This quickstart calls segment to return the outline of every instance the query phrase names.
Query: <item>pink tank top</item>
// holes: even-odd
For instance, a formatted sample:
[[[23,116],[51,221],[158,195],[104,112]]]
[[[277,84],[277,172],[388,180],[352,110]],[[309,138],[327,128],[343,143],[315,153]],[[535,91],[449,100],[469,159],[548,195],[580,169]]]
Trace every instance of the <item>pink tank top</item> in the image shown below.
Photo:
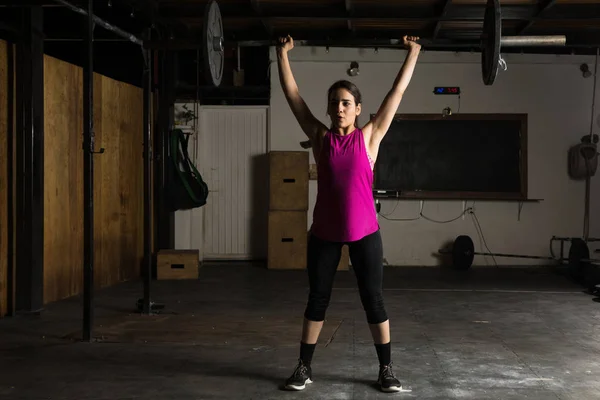
[[[317,164],[318,190],[311,231],[315,236],[327,241],[344,242],[355,241],[375,232],[380,228],[377,220],[372,189],[373,181],[373,164],[367,152],[362,130],[356,129],[350,134],[344,136],[328,131],[325,135]]]

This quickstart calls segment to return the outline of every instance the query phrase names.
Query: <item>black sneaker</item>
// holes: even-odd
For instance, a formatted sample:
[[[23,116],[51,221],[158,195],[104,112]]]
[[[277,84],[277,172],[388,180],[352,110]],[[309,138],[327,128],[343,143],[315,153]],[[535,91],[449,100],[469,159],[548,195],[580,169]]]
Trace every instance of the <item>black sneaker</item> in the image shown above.
[[[310,365],[305,365],[301,359],[298,364],[292,375],[287,379],[285,387],[288,390],[294,390],[299,391],[305,389],[306,384],[312,383],[312,373]]]
[[[402,390],[402,386],[400,381],[396,378],[392,370],[391,362],[389,365],[384,366],[380,366],[379,376],[378,379],[377,384],[379,384],[383,392],[398,392]]]

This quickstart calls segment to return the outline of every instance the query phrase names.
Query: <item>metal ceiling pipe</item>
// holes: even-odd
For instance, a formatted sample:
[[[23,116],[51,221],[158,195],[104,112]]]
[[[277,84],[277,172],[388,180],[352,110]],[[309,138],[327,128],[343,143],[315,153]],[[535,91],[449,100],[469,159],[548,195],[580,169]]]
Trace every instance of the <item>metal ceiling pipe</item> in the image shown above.
[[[91,16],[94,23],[115,34],[141,46],[143,46],[143,41],[134,35],[123,30],[105,21],[93,14]],[[75,12],[85,16],[89,16],[88,12],[84,9],[78,7],[70,3],[65,0],[53,0],[56,2],[70,9]]]

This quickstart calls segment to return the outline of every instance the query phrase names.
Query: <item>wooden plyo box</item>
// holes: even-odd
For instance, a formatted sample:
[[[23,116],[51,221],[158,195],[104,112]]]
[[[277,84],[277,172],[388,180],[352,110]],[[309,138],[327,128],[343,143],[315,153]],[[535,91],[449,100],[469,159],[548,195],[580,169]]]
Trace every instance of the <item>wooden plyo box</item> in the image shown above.
[[[349,258],[349,250],[348,245],[344,245],[342,248],[342,252],[339,264],[338,265],[337,270],[348,270],[350,261]]]
[[[307,237],[306,233],[307,221],[307,211],[269,211],[268,226],[268,269],[305,269],[307,258]]]
[[[157,279],[160,280],[185,279],[198,279],[199,271],[199,250],[160,250],[157,255]]]
[[[269,153],[269,210],[287,211],[308,210],[309,164],[309,153],[305,151],[273,151]]]

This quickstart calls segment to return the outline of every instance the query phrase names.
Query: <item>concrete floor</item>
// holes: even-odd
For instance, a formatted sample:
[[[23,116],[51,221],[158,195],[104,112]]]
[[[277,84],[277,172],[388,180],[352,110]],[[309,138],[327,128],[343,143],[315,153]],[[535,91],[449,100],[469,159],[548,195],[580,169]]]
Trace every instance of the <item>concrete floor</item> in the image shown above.
[[[292,372],[298,357],[300,328],[307,290],[304,271],[274,271],[250,264],[218,264],[202,267],[199,281],[153,282],[153,300],[166,305],[159,315],[141,316],[135,312],[135,303],[142,293],[141,282],[126,283],[96,293],[94,343],[81,343],[81,301],[78,297],[49,305],[43,313],[0,320],[0,399],[145,399],[380,399],[385,398],[424,399],[570,399],[585,400],[600,399],[600,303],[557,271],[548,269],[477,268],[465,273],[434,268],[385,268],[385,298],[391,319],[393,356],[396,373],[408,391],[394,394],[381,393],[373,386],[377,372],[377,360],[351,271],[338,272],[329,315],[313,360],[314,383],[303,392],[282,392],[281,385]]]

